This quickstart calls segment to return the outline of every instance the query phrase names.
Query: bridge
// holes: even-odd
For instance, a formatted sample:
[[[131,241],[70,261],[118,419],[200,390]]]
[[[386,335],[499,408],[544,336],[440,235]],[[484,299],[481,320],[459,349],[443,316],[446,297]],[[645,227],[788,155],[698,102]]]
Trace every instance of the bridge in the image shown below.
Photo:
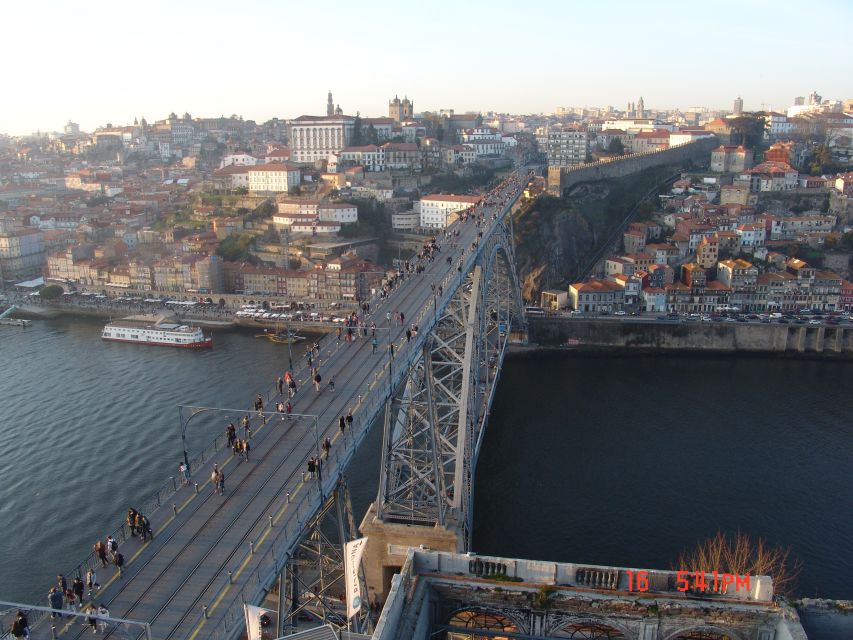
[[[346,489],[346,469],[374,423],[383,425],[382,466],[378,496],[361,523],[361,533],[368,538],[360,580],[370,605],[382,602],[411,545],[456,552],[471,548],[474,473],[506,347],[512,334],[523,329],[521,301],[514,265],[510,212],[528,178],[526,167],[513,173],[468,214],[438,234],[433,255],[417,259],[383,300],[374,300],[365,324],[353,329],[353,340],[326,335],[312,361],[323,378],[317,390],[307,361],[293,369],[297,387],[291,414],[274,411],[276,403],[289,400],[274,387],[265,394],[263,410],[180,407],[181,436],[206,426],[220,433],[225,425],[248,415],[251,429],[249,462],[233,454],[223,435],[190,460],[184,447],[191,478],[171,478],[140,511],[149,517],[152,536],[143,541],[125,526],[113,532],[126,563],[120,572],[94,555],[65,573],[68,581],[97,570],[100,585],[84,602],[105,605],[113,622],[104,622],[103,634],[121,637],[193,640],[237,637],[245,630],[244,603],[277,609],[272,638],[321,623],[363,634],[371,627],[368,602],[348,621],[343,601],[343,545],[358,536]],[[100,622],[80,616],[53,617],[32,607],[29,619],[32,638],[79,638]],[[224,494],[220,495],[210,481],[214,464],[226,475]],[[308,458],[324,458],[311,474]]]

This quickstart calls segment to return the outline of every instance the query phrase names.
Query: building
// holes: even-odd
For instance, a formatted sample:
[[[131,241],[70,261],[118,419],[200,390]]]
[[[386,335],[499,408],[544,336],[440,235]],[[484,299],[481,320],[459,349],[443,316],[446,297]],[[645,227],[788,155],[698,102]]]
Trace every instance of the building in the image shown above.
[[[252,155],[244,153],[240,153],[238,154],[229,154],[224,156],[220,162],[220,168],[222,168],[233,165],[242,166],[254,166],[260,162],[258,158]]]
[[[758,200],[758,195],[750,190],[750,186],[749,182],[743,181],[738,181],[730,185],[723,185],[720,190],[720,205],[727,205],[734,204],[744,206],[753,206],[757,204]]]
[[[594,313],[610,313],[621,309],[624,301],[624,290],[622,286],[611,281],[592,278],[586,282],[573,283],[569,287],[569,305],[573,310]]]
[[[699,242],[696,249],[696,263],[702,268],[707,270],[712,268],[717,264],[719,257],[719,243],[716,236],[705,236]]]
[[[365,145],[361,146],[353,146],[344,148],[337,156],[337,172],[348,166],[363,166],[365,171],[375,172],[378,171],[384,171],[386,167],[385,158],[385,148],[374,145]]]
[[[331,116],[315,116],[303,115],[289,122],[289,136],[292,161],[299,163],[310,163],[326,160],[331,156],[337,154],[343,149],[350,145],[353,133],[355,121],[352,117],[332,114]]]
[[[41,275],[46,258],[43,239],[43,234],[40,230],[31,228],[24,228],[0,233],[0,280],[21,280]]]
[[[743,99],[739,96],[734,100],[733,109],[733,115],[737,117],[741,116],[743,112]]]
[[[567,306],[568,302],[568,292],[563,290],[551,289],[546,289],[541,292],[540,297],[540,306],[545,309],[557,311]]]
[[[301,183],[301,170],[293,165],[282,163],[270,163],[248,167],[248,187],[250,192],[257,194],[285,193]]]
[[[664,150],[669,148],[671,132],[664,129],[657,129],[652,131],[639,131],[631,140],[631,147],[630,149],[632,153],[641,153]]]
[[[396,95],[394,99],[389,101],[389,118],[393,119],[396,123],[401,123],[407,121],[412,120],[414,116],[413,107],[413,102],[406,97],[401,101]]]
[[[789,165],[785,163],[765,161],[742,173],[738,177],[738,181],[748,182],[751,191],[755,192],[778,191],[787,191],[797,188],[798,182],[798,172]]]
[[[549,166],[576,166],[586,162],[589,152],[589,135],[587,131],[577,126],[567,125],[556,125],[548,128],[546,153]]]
[[[350,224],[358,221],[358,210],[356,205],[350,203],[322,201],[314,199],[304,199],[288,198],[277,201],[278,212],[273,217],[274,224],[292,228],[294,231],[308,224],[320,222],[330,222],[339,224]]]
[[[449,194],[430,194],[419,201],[420,224],[421,228],[444,228],[457,219],[458,213],[475,206],[482,200],[482,196],[455,195]]]
[[[730,145],[722,145],[711,152],[711,170],[715,172],[725,173],[732,172],[742,172],[752,167],[753,163],[753,151],[744,147],[743,145],[736,146]]]

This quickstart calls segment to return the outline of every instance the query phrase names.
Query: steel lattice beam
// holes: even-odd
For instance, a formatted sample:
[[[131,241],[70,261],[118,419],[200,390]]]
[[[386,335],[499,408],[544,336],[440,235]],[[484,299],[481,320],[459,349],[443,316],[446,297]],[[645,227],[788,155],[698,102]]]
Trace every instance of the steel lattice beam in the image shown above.
[[[400,393],[392,397],[386,405],[382,468],[376,515],[383,522],[455,527],[466,549],[470,543],[473,469],[479,450],[484,422],[509,334],[522,320],[520,291],[514,269],[511,234],[504,225],[499,225],[478,248],[478,258],[473,268],[460,282],[425,341],[422,352],[406,373]]]
[[[344,545],[357,537],[347,486],[343,477],[320,510],[308,523],[305,534],[285,566],[279,585],[281,609],[279,619],[281,632],[294,629],[300,616],[331,624],[340,629],[348,628],[346,614],[344,572]],[[349,629],[364,630],[367,620],[367,611],[363,608],[361,613],[350,621]],[[367,593],[364,583],[362,593]]]

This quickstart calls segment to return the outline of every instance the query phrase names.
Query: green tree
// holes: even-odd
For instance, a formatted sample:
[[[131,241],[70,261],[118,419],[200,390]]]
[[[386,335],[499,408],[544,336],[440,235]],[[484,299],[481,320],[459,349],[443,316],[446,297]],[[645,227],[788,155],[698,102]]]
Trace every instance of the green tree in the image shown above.
[[[350,146],[360,146],[364,144],[364,140],[362,128],[362,122],[361,117],[357,115],[354,120],[353,124],[353,128],[352,135],[350,141]]]
[[[378,145],[379,141],[378,134],[372,122],[368,127],[364,137],[366,144]]]
[[[853,231],[851,231],[846,233],[842,236],[841,243],[842,248],[848,251],[853,251]]]
[[[612,154],[621,155],[623,154],[625,150],[624,145],[619,138],[613,138],[608,145],[607,152]]]
[[[43,286],[39,291],[40,297],[46,300],[53,300],[57,298],[64,293],[64,289],[61,286],[54,284]]]
[[[820,145],[814,149],[810,157],[808,164],[809,171],[811,175],[821,175],[833,167],[833,159],[829,148],[824,145]]]
[[[220,242],[215,253],[227,261],[234,262],[249,262],[253,264],[257,262],[257,258],[250,253],[250,249],[254,246],[255,240],[254,235],[247,233],[232,234]]]
[[[732,129],[732,142],[735,144],[742,144],[747,147],[753,149],[762,144],[767,123],[764,117],[763,113],[752,113],[748,112],[727,121]]]

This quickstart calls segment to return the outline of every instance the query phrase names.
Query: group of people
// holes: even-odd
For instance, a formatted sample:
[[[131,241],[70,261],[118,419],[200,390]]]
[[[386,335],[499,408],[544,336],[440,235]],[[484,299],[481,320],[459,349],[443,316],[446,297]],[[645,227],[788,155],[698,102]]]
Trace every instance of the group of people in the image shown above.
[[[150,523],[146,517],[137,510],[131,507],[128,510],[126,519],[126,523],[129,529],[131,536],[140,536],[143,542],[149,538],[154,536],[150,526]]]
[[[104,631],[108,622],[103,619],[111,615],[105,604],[99,603],[96,608],[92,595],[100,588],[94,569],[90,568],[87,573],[85,584],[79,576],[75,577],[70,586],[62,573],[57,576],[57,582],[48,593],[48,606],[54,610],[51,614],[51,618],[62,617],[62,611],[78,612],[84,609],[87,596],[89,600],[90,614],[86,619],[85,623],[91,626],[93,632]],[[29,638],[29,624],[26,614],[19,610],[10,630],[14,638]],[[88,585],[88,596],[86,589]]]

